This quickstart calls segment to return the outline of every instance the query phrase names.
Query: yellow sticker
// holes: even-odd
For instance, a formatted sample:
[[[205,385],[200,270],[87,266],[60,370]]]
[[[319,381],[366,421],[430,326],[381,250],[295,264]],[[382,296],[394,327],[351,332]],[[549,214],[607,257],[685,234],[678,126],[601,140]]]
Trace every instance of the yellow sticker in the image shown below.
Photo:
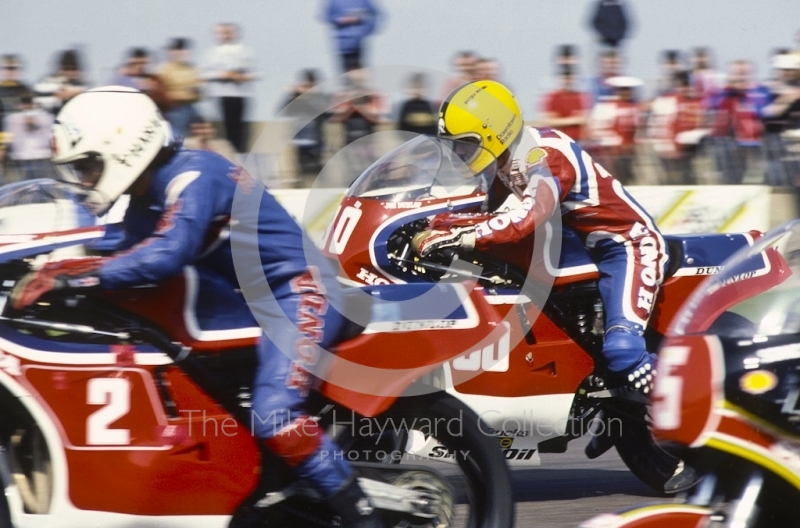
[[[513,444],[513,438],[509,437],[499,437],[498,440],[502,449],[510,449]]]
[[[775,388],[778,383],[778,378],[773,372],[763,370],[754,371],[748,372],[741,377],[739,381],[740,388],[745,392],[752,394],[763,394]]]
[[[526,161],[528,169],[529,168],[542,162],[547,156],[547,152],[543,148],[537,147],[529,151]]]

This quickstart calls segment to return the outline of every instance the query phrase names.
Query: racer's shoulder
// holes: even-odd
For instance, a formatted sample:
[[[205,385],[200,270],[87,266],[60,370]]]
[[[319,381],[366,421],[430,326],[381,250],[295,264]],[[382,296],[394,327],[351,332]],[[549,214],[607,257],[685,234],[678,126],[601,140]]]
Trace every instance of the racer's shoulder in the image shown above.
[[[574,153],[577,144],[568,136],[559,130],[550,128],[543,128],[525,127],[522,138],[515,153],[517,157],[524,158],[528,165],[542,160],[547,157],[552,156],[556,157],[570,153]]]
[[[207,181],[223,178],[235,182],[235,178],[231,180],[230,175],[239,170],[239,166],[231,162],[225,158],[213,152],[180,148],[175,153],[166,163],[157,170],[154,179],[154,184],[166,191],[166,187],[174,186],[173,182],[178,179],[190,183],[196,180]],[[187,187],[188,183],[181,187]]]
[[[172,157],[160,170],[168,180],[174,177],[181,173],[189,171],[197,171],[204,177],[212,177],[216,175],[227,175],[229,171],[236,169],[238,166],[224,157],[216,153],[204,150],[198,150],[179,148]]]

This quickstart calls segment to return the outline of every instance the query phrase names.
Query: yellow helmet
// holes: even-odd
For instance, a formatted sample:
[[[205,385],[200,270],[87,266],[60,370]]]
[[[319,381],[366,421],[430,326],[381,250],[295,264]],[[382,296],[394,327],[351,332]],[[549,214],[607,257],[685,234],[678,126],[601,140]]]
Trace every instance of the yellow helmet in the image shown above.
[[[521,112],[514,96],[508,88],[496,81],[482,80],[467,83],[457,88],[447,96],[440,107],[439,118],[439,136],[477,144],[483,149],[475,149],[475,154],[465,161],[474,174],[478,174],[494,162],[518,137],[523,127],[523,122]]]

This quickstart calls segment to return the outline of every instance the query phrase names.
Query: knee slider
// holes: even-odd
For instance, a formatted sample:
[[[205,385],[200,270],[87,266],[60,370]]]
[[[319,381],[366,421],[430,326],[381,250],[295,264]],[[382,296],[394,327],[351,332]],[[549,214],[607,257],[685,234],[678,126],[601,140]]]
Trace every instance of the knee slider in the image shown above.
[[[274,453],[282,458],[289,466],[294,467],[298,466],[319,450],[324,432],[319,426],[317,422],[306,416],[298,418],[271,437],[263,440],[264,445]]]

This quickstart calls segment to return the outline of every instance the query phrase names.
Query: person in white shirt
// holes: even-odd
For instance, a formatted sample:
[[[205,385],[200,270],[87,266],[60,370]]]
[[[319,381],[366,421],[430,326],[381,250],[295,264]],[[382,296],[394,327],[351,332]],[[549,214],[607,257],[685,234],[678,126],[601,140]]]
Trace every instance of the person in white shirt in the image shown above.
[[[218,44],[206,56],[203,69],[203,78],[207,82],[208,96],[219,98],[226,137],[240,153],[245,152],[248,139],[244,121],[247,99],[252,97],[252,84],[256,77],[254,70],[254,60],[252,52],[239,41],[239,28],[230,22],[216,25],[214,31]]]
[[[5,116],[3,126],[9,140],[9,147],[8,154],[18,178],[22,180],[53,177],[54,173],[50,160],[51,152],[50,144],[51,134],[51,127],[54,121],[54,115],[34,105],[32,93],[28,92],[20,97],[19,110]]]

